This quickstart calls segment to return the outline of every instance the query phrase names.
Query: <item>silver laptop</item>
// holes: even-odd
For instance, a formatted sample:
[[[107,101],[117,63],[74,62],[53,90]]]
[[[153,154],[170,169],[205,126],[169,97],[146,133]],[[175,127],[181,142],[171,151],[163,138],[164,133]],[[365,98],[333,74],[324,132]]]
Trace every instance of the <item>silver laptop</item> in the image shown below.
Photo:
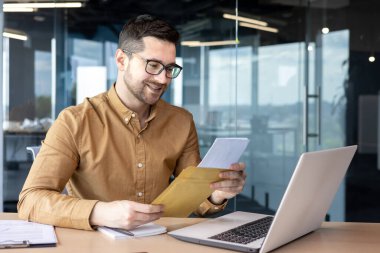
[[[319,228],[324,219],[327,212],[357,148],[357,145],[340,148],[306,153],[301,155],[276,214],[274,217],[262,214],[243,212],[236,212],[167,233],[178,239],[194,243],[240,251],[247,252],[257,252],[264,253],[270,251],[296,239]]]

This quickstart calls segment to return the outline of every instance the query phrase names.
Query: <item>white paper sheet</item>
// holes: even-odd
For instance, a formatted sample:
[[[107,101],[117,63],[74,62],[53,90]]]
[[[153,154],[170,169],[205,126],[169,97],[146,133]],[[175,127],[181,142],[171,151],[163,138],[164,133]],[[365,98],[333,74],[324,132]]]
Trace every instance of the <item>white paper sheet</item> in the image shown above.
[[[53,244],[57,243],[57,240],[53,226],[20,220],[0,220],[0,244],[7,243],[27,241],[31,244]]]
[[[201,162],[197,167],[212,168],[223,168],[228,169],[231,164],[238,162],[241,156],[245,150],[249,142],[248,138],[216,138],[214,142],[205,156]]]

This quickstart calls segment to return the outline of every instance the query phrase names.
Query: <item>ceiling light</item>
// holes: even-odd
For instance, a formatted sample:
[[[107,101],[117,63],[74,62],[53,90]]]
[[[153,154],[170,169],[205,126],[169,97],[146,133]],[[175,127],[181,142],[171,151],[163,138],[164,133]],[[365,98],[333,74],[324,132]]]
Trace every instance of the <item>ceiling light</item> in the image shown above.
[[[20,31],[6,28],[4,28],[3,36],[9,38],[21,40],[26,41],[28,38],[25,32]]]
[[[274,33],[278,33],[280,31],[277,28],[267,27],[257,25],[253,24],[246,23],[244,22],[240,22],[239,25],[245,27],[261,30]]]
[[[13,3],[3,4],[3,8],[79,8],[83,6],[84,5],[80,2],[64,2],[60,3],[54,2],[44,2],[42,3]]]
[[[374,56],[370,56],[368,60],[370,61],[368,62],[374,62],[375,61],[375,57]]]
[[[322,31],[323,34],[328,34],[329,32],[329,28],[327,27],[323,27],[321,31]]]
[[[236,20],[249,23],[258,25],[263,26],[268,26],[268,23],[263,21],[258,20],[250,18],[242,17],[229,14],[223,14],[223,18],[227,19]]]
[[[34,20],[38,22],[44,22],[45,21],[45,17],[43,16],[39,16],[37,15],[33,17]]]
[[[207,41],[203,42],[199,41],[185,41],[181,42],[181,45],[184,46],[194,47],[209,46],[219,46],[230,45],[234,45],[239,44],[239,42],[235,40],[227,40],[223,41]]]
[[[34,12],[37,10],[34,8],[24,8],[8,7],[3,7],[3,12]]]
[[[181,44],[183,46],[191,46],[189,47],[195,46],[199,46],[201,42],[199,41],[182,41]]]

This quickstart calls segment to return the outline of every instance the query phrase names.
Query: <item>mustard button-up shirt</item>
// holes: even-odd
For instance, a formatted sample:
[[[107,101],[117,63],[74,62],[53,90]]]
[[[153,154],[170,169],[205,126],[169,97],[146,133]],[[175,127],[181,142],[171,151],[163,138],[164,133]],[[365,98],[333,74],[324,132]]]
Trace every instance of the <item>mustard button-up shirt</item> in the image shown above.
[[[89,218],[92,210],[97,201],[129,200],[144,203],[151,203],[169,184],[171,175],[177,176],[185,167],[197,165],[200,161],[198,139],[192,115],[184,109],[170,105],[162,100],[152,107],[144,128],[141,129],[137,114],[126,107],[119,98],[113,85],[109,91],[88,99],[78,106],[69,107],[62,111],[48,132],[38,155],[35,160],[19,197],[18,209],[20,218],[58,226],[85,229],[91,229]],[[216,212],[211,203],[206,200],[196,211],[200,214]],[[66,185],[68,195],[60,194]]]

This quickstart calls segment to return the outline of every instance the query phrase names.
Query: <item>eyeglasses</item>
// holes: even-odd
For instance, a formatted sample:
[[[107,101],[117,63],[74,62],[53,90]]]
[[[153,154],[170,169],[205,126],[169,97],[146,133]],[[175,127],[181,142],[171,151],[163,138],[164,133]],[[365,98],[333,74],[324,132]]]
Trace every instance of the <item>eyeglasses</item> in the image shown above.
[[[145,70],[148,74],[155,75],[159,75],[165,68],[166,73],[166,77],[173,79],[177,77],[180,73],[183,68],[180,66],[176,64],[169,64],[165,66],[165,65],[160,62],[159,61],[146,59],[136,53],[131,52],[127,50],[123,49],[122,51],[127,54],[133,54],[137,56],[141,59],[146,62],[146,65]]]

